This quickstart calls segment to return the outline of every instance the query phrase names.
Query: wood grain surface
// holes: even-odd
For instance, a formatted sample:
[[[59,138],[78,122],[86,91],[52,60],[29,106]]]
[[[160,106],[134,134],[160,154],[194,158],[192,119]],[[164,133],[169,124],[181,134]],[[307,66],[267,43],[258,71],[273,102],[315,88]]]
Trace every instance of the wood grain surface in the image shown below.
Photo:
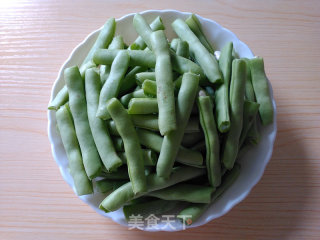
[[[167,0],[157,1],[99,1],[27,0],[23,1],[1,0],[0,5],[0,217],[0,239],[167,239],[320,239],[320,57],[320,1],[277,0],[261,1],[207,1],[203,0],[189,1],[185,0],[171,1]],[[247,198],[226,215],[202,227],[175,233],[148,233],[137,230],[129,230],[99,215],[75,196],[71,189],[63,180],[56,164],[53,159],[47,135],[47,107],[52,85],[63,62],[67,59],[73,48],[91,32],[99,27],[110,17],[120,17],[126,14],[151,9],[169,9],[184,11],[191,11],[216,21],[232,31],[253,50],[255,54],[265,57],[266,70],[272,83],[278,110],[278,133],[273,155],[263,177]]]

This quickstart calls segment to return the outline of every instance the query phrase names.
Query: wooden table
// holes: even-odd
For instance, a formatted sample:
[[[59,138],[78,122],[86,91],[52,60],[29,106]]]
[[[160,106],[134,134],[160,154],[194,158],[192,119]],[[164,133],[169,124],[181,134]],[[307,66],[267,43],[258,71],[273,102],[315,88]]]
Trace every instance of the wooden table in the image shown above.
[[[0,215],[0,239],[167,239],[320,239],[320,78],[320,1],[275,1],[207,1],[203,0],[193,1],[179,0],[169,4],[170,1],[89,1],[35,0],[13,1],[0,1]],[[98,28],[110,17],[120,17],[129,13],[150,9],[165,9],[167,8],[177,9],[181,11],[191,11],[215,20],[232,31],[253,50],[255,54],[265,57],[266,70],[272,83],[278,108],[278,133],[273,156],[262,179],[245,200],[224,216],[198,228],[176,233],[148,233],[136,230],[130,231],[99,215],[75,196],[68,185],[64,182],[53,159],[47,135],[47,105],[49,100],[51,88],[60,67],[75,46],[92,31]]]

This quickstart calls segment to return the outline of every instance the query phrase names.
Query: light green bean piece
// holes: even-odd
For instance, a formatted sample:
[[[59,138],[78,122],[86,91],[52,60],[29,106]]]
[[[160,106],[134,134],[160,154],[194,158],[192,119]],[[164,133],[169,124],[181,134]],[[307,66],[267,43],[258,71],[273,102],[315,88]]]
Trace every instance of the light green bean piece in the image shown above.
[[[211,195],[215,190],[215,188],[205,186],[190,184],[183,183],[179,183],[177,184],[167,188],[148,193],[149,196],[151,196],[159,198],[165,200],[181,201],[197,203],[210,203],[211,199]]]
[[[154,131],[159,131],[158,119],[157,115],[153,114],[148,114],[150,115],[131,115],[131,117],[133,124],[137,127]]]
[[[155,81],[151,80],[148,80],[148,79],[144,81],[142,85],[142,89],[143,89],[145,95],[149,97],[156,97],[157,95],[157,85]]]
[[[67,87],[65,85],[57,94],[53,100],[50,103],[48,107],[49,110],[56,110],[56,111],[63,105],[67,102],[69,98],[68,91]]]
[[[215,93],[215,111],[217,122],[217,126],[220,132],[223,133],[229,131],[230,127],[229,103],[229,85],[231,77],[232,55],[233,47],[233,43],[229,42],[222,48],[221,53],[219,60],[219,65],[224,81],[217,89]]]
[[[170,48],[175,52],[176,52],[180,41],[182,40],[178,38],[174,38],[174,40],[173,38],[170,44]]]
[[[102,165],[99,154],[96,147],[89,124],[87,112],[87,105],[85,97],[85,91],[83,81],[77,66],[68,68],[64,70],[64,78],[66,82],[68,88],[69,96],[69,103],[74,122],[77,137],[79,142],[83,160],[84,166],[89,179],[92,179],[99,175]]]
[[[102,85],[103,86],[107,79],[110,73],[111,67],[110,65],[101,65],[99,69],[100,80]]]
[[[71,175],[73,179],[75,188],[78,196],[89,194],[93,193],[92,185],[91,181],[87,177],[83,164],[83,160],[81,155],[81,151],[79,146],[71,114],[69,112],[66,106],[64,105],[56,112],[57,126],[58,126],[63,145],[67,155]]]
[[[103,86],[100,93],[98,111],[97,109],[96,117],[98,117],[105,120],[110,118],[110,114],[108,113],[107,106],[107,101],[114,97],[117,97],[119,90],[121,81],[123,78],[128,68],[129,60],[129,56],[126,51],[120,51],[111,66],[110,74],[106,82]]]
[[[128,171],[132,186],[133,191],[135,194],[147,191],[146,179],[144,173],[144,162],[141,148],[138,137],[133,124],[130,117],[124,108],[121,104],[116,98],[112,98],[108,103],[107,107],[110,114],[115,123],[117,129],[124,143],[124,146],[127,158]]]
[[[147,114],[158,113],[158,106],[157,99],[155,98],[132,98],[129,103],[128,106],[128,113],[131,114]]]
[[[157,154],[153,151],[149,149],[144,149],[142,150],[143,154],[144,164],[146,166],[155,166],[157,161]],[[127,164],[127,158],[125,152],[118,152],[119,156],[124,164]]]
[[[176,52],[177,55],[185,58],[189,58],[189,46],[187,42],[185,41],[180,41],[178,44],[178,46]]]
[[[147,97],[144,93],[143,89],[139,89],[139,90],[134,91],[125,95],[120,98],[120,102],[126,107],[128,107],[128,105],[131,99],[134,98],[145,98]]]
[[[182,40],[188,42],[190,52],[194,57],[196,61],[201,67],[210,82],[215,84],[223,82],[219,68],[218,63],[215,58],[201,43],[197,37],[190,29],[184,21],[180,19],[176,19],[172,24],[173,29]]]
[[[168,179],[163,178],[159,177],[155,174],[150,174],[147,178],[147,185],[148,187],[147,192],[135,194],[132,189],[132,185],[130,182],[123,185],[119,188],[114,191],[108,196],[103,200],[99,207],[101,209],[107,212],[115,211],[121,207],[126,203],[135,198],[141,197],[149,192],[165,188],[173,185],[205,174],[205,170],[204,169],[189,167],[176,167],[172,173],[170,178]]]
[[[179,92],[176,107],[176,115],[177,129],[172,131],[165,135],[157,164],[157,175],[165,178],[169,177],[181,143],[187,123],[188,123],[195,98],[197,93],[199,81],[199,77],[197,75],[190,73],[185,73],[183,76],[182,83]],[[159,127],[161,133],[160,122],[160,114],[159,117]]]
[[[148,79],[149,80],[157,81],[156,80],[155,72],[140,72],[142,73],[137,73],[136,76],[136,80],[138,85],[141,86],[142,86],[143,82]]]
[[[222,158],[223,165],[228,169],[232,168],[237,157],[238,152],[239,148],[239,141],[242,128],[243,124],[243,107],[245,92],[246,70],[246,65],[244,60],[238,59],[234,59],[232,65],[232,72],[230,90],[230,114],[231,126],[229,131],[226,136]]]
[[[96,113],[99,103],[99,96],[101,88],[101,84],[100,82],[99,75],[92,69],[87,69],[85,76],[85,85],[87,105],[88,117],[90,127],[92,132],[93,138],[102,161],[104,165],[108,171],[113,171],[117,168],[122,164],[121,160],[117,155],[107,128],[105,125],[104,121],[96,117]]]

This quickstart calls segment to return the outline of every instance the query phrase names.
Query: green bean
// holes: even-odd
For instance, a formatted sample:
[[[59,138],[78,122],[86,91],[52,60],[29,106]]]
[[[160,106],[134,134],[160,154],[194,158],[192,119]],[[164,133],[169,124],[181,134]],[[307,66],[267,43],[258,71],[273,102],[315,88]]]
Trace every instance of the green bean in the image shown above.
[[[149,49],[152,49],[151,40],[151,35],[153,31],[146,21],[145,20],[140,14],[135,14],[134,18],[133,19],[133,25],[136,31],[144,41]]]
[[[126,107],[128,107],[128,105],[131,99],[134,98],[144,98],[148,96],[145,96],[143,89],[138,89],[140,90],[137,90],[122,96],[120,99],[120,102]]]
[[[200,129],[199,122],[198,118],[191,116],[185,129],[185,133],[196,133],[200,132]]]
[[[259,131],[259,125],[258,127],[259,117],[257,116],[248,132],[246,137],[245,142],[247,141],[248,142],[255,145],[259,143],[261,135]]]
[[[156,58],[154,54],[150,51],[132,50],[128,51],[129,50],[116,50],[102,49],[98,49],[94,55],[94,61],[96,64],[109,65],[113,62],[115,58],[119,51],[124,51],[128,52],[130,57],[129,66],[141,66],[149,68],[154,68],[156,64]],[[200,85],[206,85],[210,82],[206,78],[203,71],[199,65],[190,60],[177,55],[172,51],[170,51],[171,62],[173,70],[181,74],[188,72],[192,72],[192,73],[200,75]]]
[[[229,86],[231,75],[232,58],[233,44],[231,41],[222,48],[221,53],[219,60],[219,65],[224,81],[217,89],[215,93],[215,107],[216,105],[215,111],[217,123],[218,130],[222,133],[228,132],[230,128],[229,102]]]
[[[117,96],[119,92],[120,83],[124,76],[128,68],[129,59],[129,55],[125,51],[121,51],[116,57],[114,61],[111,66],[110,74],[106,82],[103,86],[100,93],[98,110],[97,111],[96,116],[105,120],[109,118],[110,118],[110,114],[108,113],[107,106],[107,101],[114,97],[118,97]]]
[[[179,183],[177,184],[172,186],[164,189],[162,189],[148,193],[149,196],[156,197],[165,200],[182,201],[196,203],[210,203],[211,199],[211,195],[215,190],[215,188],[205,186],[190,184],[183,183]]]
[[[202,140],[200,141],[193,146],[192,146],[191,150],[203,152],[206,151],[206,144],[205,140]]]
[[[188,206],[179,213],[177,217],[182,221],[185,221],[185,224],[190,225],[198,220],[201,215],[207,210],[210,205],[208,204],[201,204],[197,203],[197,204],[193,203]],[[222,184],[221,184],[213,194],[211,200],[212,203],[218,199],[235,181],[238,177],[240,173],[240,166],[239,164],[235,164],[234,168],[226,174],[223,178]]]
[[[247,100],[252,102],[256,102],[256,100],[252,83],[251,76],[250,64],[250,60],[246,58],[244,58],[245,62],[246,62],[247,70],[247,75],[245,87],[245,96]]]
[[[198,38],[204,47],[212,54],[214,54],[214,50],[203,32],[202,29],[200,21],[198,19],[195,14],[192,14],[190,17],[185,20],[186,23],[192,31]]]
[[[67,155],[71,175],[73,179],[75,188],[78,196],[82,195],[91,194],[93,191],[91,182],[88,178],[85,171],[82,158],[81,153],[73,123],[72,117],[68,110],[64,104],[56,113],[57,126],[58,126],[63,145]]]
[[[252,79],[252,83],[257,101],[260,105],[259,110],[259,114],[263,125],[267,125],[272,123],[273,121],[273,108],[269,87],[268,80],[265,73],[264,67],[264,63],[263,58],[258,57],[256,58],[250,59],[250,66]]]
[[[123,37],[118,35],[119,36],[114,36],[114,37],[111,42],[109,46],[108,45],[108,49],[124,49],[124,44]]]
[[[177,55],[185,58],[189,58],[189,47],[187,42],[185,41],[180,41],[178,44],[178,46],[176,52]]]
[[[154,200],[153,200],[141,203],[133,204],[124,206],[123,208],[123,212],[128,222],[130,220],[130,216],[137,216],[139,215],[143,217],[147,217],[151,215],[151,214],[155,215],[159,215],[167,212],[175,208],[180,204],[182,204],[178,201],[169,201],[158,199]]]
[[[145,42],[142,38],[143,37],[139,36],[130,47],[131,50],[142,50],[146,48],[147,46]],[[154,19],[154,20],[150,25],[150,29],[153,31],[162,30],[166,29],[165,28],[162,21],[161,17],[158,16],[158,17]]]
[[[243,124],[243,107],[245,91],[246,71],[246,65],[244,60],[238,59],[234,59],[232,65],[232,70],[230,90],[230,114],[231,126],[229,131],[226,137],[224,148],[222,156],[222,161],[224,165],[227,169],[231,169],[233,166],[237,156],[239,148],[239,140]]]
[[[68,92],[68,90],[66,86],[64,86],[57,94],[53,100],[50,103],[48,107],[49,110],[57,110],[68,101],[69,97]]]
[[[135,76],[137,73],[145,71],[146,69],[145,67],[137,66],[133,68],[129,71],[121,82],[120,85],[119,94],[122,95],[133,89],[136,85],[136,80]]]
[[[213,113],[213,105],[211,100],[209,96],[206,96],[205,92],[201,90],[199,93],[198,102],[198,106],[200,114],[200,123],[202,127],[204,133],[206,144],[206,163],[208,179],[211,186],[216,187],[220,185],[221,181],[221,176],[220,153],[220,146],[218,133],[216,127],[215,119]]]
[[[221,83],[223,82],[217,61],[216,60],[201,43],[197,37],[190,29],[184,21],[180,19],[176,19],[172,24],[173,29],[182,40],[188,42],[190,52],[194,57],[197,63],[199,63],[205,74],[211,83]]]
[[[239,143],[240,148],[242,145],[243,144],[248,132],[256,118],[259,108],[260,104],[258,103],[245,100],[244,102],[243,111],[243,125],[241,133]]]
[[[153,151],[149,149],[143,149],[142,152],[143,152],[144,166],[155,166],[157,161],[157,154]],[[118,152],[119,156],[124,164],[127,164],[127,158],[125,152]]]
[[[160,153],[162,144],[163,142],[163,138],[157,134],[153,132],[147,130],[141,129],[137,129],[137,133],[139,138],[140,143],[146,147],[151,149],[158,153]],[[180,147],[177,156],[176,161],[186,165],[194,166],[198,166],[202,165],[203,161],[203,157],[202,157],[201,153],[187,149],[181,146]]]
[[[113,191],[121,186],[128,182],[125,180],[115,180],[103,179],[98,181],[97,180],[96,184],[98,192],[103,193],[109,193]]]
[[[132,185],[132,189],[135,194],[147,191],[146,179],[144,173],[144,162],[141,148],[138,137],[130,117],[117,98],[113,98],[108,102],[107,107],[109,112],[124,143],[124,146],[127,157],[127,162],[129,175]]]
[[[105,169],[100,175],[100,177],[102,177],[107,180],[128,180],[129,178],[127,167],[128,166],[125,166],[118,168],[117,171],[113,172],[109,172]]]
[[[91,61],[92,63],[93,56],[96,50],[100,48],[107,48],[111,42],[113,38],[115,31],[116,27],[116,23],[114,18],[110,18],[104,25],[100,31],[100,32],[96,40],[85,59],[84,60],[80,68],[81,75],[83,76],[83,75],[88,67],[90,67],[90,63],[89,66],[87,63]]]
[[[204,139],[204,135],[202,131],[201,132],[193,133],[187,133],[185,132],[181,143],[184,147],[189,148],[191,147],[198,142],[203,139]]]
[[[110,134],[113,136],[119,136],[119,134],[116,128],[115,124],[113,120],[108,120],[107,122],[106,120],[106,125],[108,129]]]
[[[160,134],[166,135],[173,131],[177,128],[176,122],[175,109],[174,88],[173,83],[172,70],[169,49],[166,37],[163,31],[162,30],[151,33],[150,42],[156,56],[156,64],[155,69],[157,88],[157,98],[159,114],[159,120],[158,118]],[[148,46],[148,42],[146,42]]]
[[[146,114],[157,113],[158,111],[158,106],[157,99],[155,98],[132,98],[129,103],[128,106],[128,113],[131,114]]]
[[[143,89],[145,95],[151,97],[156,97],[157,95],[157,85],[155,81],[149,80],[148,79],[144,81],[142,85],[142,89]]]
[[[180,41],[182,40],[178,38],[174,38],[174,40],[173,38],[170,44],[170,48],[175,52],[176,52]]]
[[[76,133],[80,146],[81,151],[85,169],[89,179],[92,179],[99,175],[102,165],[99,154],[96,147],[89,124],[87,112],[87,106],[85,96],[85,91],[83,81],[77,66],[68,68],[64,70],[64,78],[66,82],[68,88],[69,96],[69,102],[72,115],[73,116]]]
[[[166,178],[170,176],[171,170],[174,164],[175,159],[178,153],[179,147],[181,143],[185,129],[190,117],[193,105],[196,95],[198,88],[199,78],[197,75],[190,73],[185,73],[183,76],[182,83],[179,92],[176,107],[176,113],[177,129],[168,133],[164,138],[159,157],[157,164],[157,175]],[[159,119],[159,129],[160,127],[160,117]]]
[[[100,65],[99,71],[100,79],[102,86],[103,86],[109,76],[111,68],[111,66],[109,65]]]
[[[96,117],[96,112],[98,107],[99,101],[99,96],[101,88],[101,84],[100,82],[99,75],[92,69],[87,69],[85,76],[85,85],[87,105],[88,118],[94,141],[102,161],[104,165],[108,171],[114,171],[114,169],[118,168],[122,163],[120,159],[116,153],[111,139],[107,128],[105,125],[104,121]]]
[[[135,194],[133,191],[131,182],[127,183],[123,185],[119,188],[114,191],[103,200],[100,205],[99,208],[107,212],[115,211],[121,207],[126,203],[132,199],[137,198],[146,194],[149,192],[157,190],[171,186],[177,183],[185,181],[196,177],[204,174],[206,170],[197,168],[189,167],[176,167],[172,173],[170,178],[168,179],[163,178],[159,177],[155,174],[150,174],[147,178],[147,185],[148,187],[147,192]]]
[[[151,114],[149,115],[131,115],[131,117],[133,124],[137,127],[154,131],[159,131],[159,128],[157,115]]]
[[[113,144],[116,151],[124,151],[124,145],[123,141],[121,137],[115,137],[111,140],[113,140]]]
[[[148,79],[149,80],[151,80],[155,81],[156,79],[155,72],[139,72],[141,73],[137,73],[136,76],[136,80],[139,86],[142,86],[143,82]]]

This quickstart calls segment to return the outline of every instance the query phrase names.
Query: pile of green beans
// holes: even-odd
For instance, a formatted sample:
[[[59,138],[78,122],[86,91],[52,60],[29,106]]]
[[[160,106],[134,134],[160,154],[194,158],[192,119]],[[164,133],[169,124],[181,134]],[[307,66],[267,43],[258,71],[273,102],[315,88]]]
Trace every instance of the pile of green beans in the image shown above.
[[[70,173],[73,179],[76,192],[79,196],[99,192],[106,195],[99,208],[106,212],[115,211],[122,207],[127,221],[131,214],[161,214],[181,206],[185,206],[178,215],[191,215],[190,219],[181,219],[187,224],[193,223],[230,187],[240,174],[239,151],[259,143],[261,128],[273,122],[273,107],[263,61],[260,57],[251,59],[237,58],[236,49],[232,42],[227,42],[221,50],[220,57],[216,57],[215,46],[205,33],[197,16],[193,14],[185,20],[177,19],[172,23],[172,28],[178,36],[171,41],[167,39],[161,17],[157,17],[149,24],[139,13],[133,17],[133,26],[139,36],[131,45],[126,45],[124,37],[115,35],[116,23],[114,18],[109,19],[103,27],[96,41],[81,65],[67,68],[64,72],[64,79],[66,84],[50,103],[48,109],[56,112],[57,127],[69,162]]]

